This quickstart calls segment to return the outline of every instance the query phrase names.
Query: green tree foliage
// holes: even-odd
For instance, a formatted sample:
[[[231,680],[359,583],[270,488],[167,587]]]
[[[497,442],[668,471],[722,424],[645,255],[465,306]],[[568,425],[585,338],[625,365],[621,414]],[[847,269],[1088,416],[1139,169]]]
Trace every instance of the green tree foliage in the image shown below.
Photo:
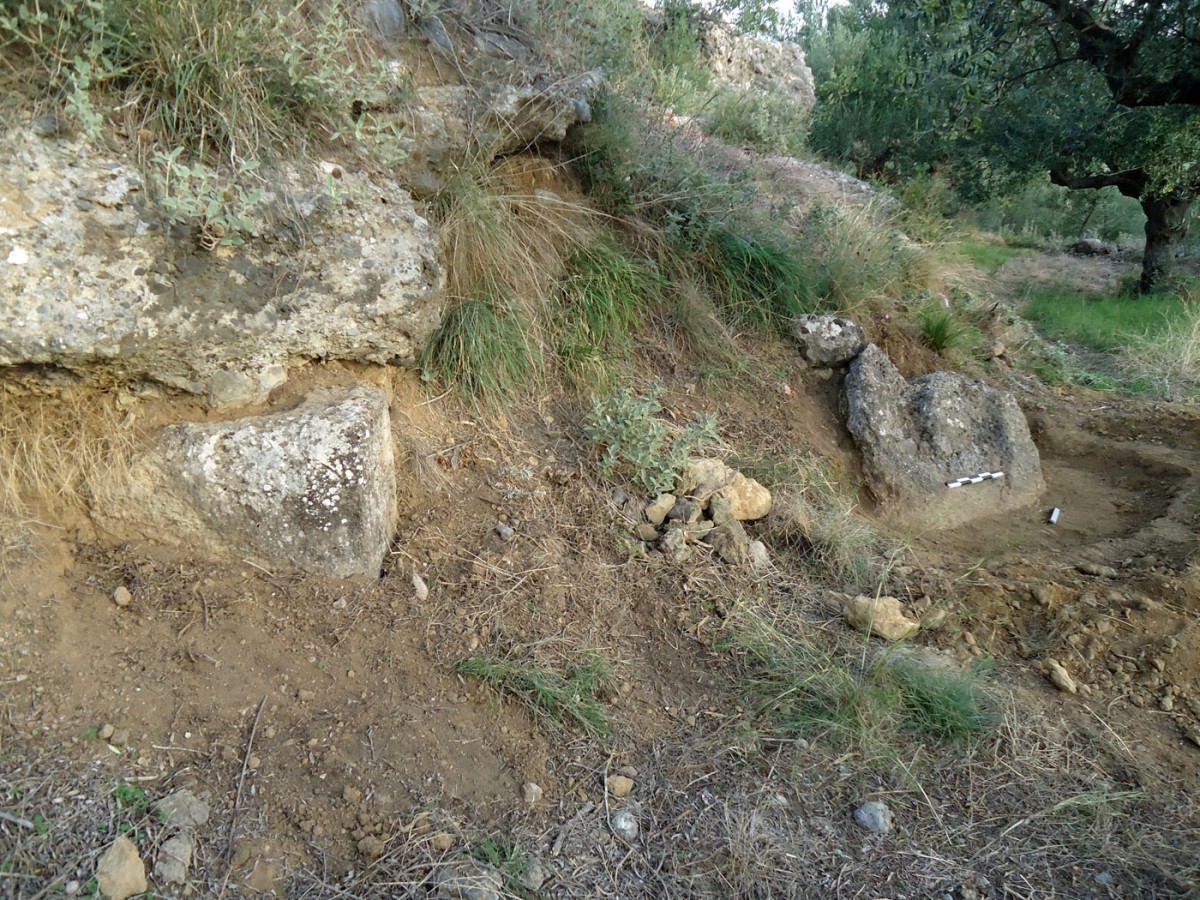
[[[1052,182],[1074,190],[1112,187],[1139,201],[1148,221],[1141,287],[1149,291],[1168,277],[1176,248],[1186,233],[1187,210],[1200,189],[1200,5],[1162,0],[963,0],[953,3],[901,0],[885,3],[860,1],[829,11],[825,26],[809,37],[810,54],[820,81],[812,141],[817,148],[855,162],[862,174],[906,174],[946,166],[964,193],[979,200],[1005,190],[1036,172],[1049,173]]]

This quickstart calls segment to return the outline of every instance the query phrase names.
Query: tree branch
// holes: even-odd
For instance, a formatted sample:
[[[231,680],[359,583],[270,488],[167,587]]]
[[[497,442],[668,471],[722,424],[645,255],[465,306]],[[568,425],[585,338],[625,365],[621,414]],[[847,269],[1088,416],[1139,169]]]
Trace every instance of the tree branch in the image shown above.
[[[1124,195],[1136,199],[1140,198],[1149,178],[1143,169],[1135,169],[1122,172],[1091,175],[1077,175],[1070,172],[1066,163],[1060,162],[1050,166],[1050,175],[1051,183],[1071,189],[1097,189],[1107,187],[1116,187]]]
[[[1079,56],[1104,77],[1115,100],[1123,106],[1146,107],[1177,104],[1200,105],[1200,64],[1189,65],[1186,56],[1169,77],[1158,77],[1135,71],[1138,57],[1144,45],[1158,26],[1162,0],[1146,2],[1142,20],[1134,34],[1126,37],[1100,20],[1088,0],[1033,0],[1051,11],[1059,23],[1073,32],[1079,47]],[[1200,60],[1200,49],[1191,48],[1186,38],[1182,47]]]

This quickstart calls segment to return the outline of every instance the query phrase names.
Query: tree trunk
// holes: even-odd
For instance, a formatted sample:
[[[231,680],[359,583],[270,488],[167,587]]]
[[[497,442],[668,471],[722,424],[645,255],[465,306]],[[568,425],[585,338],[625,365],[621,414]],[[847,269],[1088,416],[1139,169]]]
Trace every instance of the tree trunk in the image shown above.
[[[1141,293],[1148,293],[1165,282],[1173,269],[1176,252],[1187,231],[1186,215],[1191,201],[1173,196],[1152,198],[1143,198],[1141,204],[1146,217],[1145,233],[1146,239],[1140,287]]]

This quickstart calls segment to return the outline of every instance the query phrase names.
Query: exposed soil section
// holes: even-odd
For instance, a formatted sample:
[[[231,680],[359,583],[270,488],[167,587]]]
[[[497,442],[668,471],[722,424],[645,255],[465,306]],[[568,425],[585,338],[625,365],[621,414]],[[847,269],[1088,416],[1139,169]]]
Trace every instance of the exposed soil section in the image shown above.
[[[160,896],[245,896],[266,890],[297,897],[458,896],[434,885],[473,855],[508,873],[505,896],[724,897],[729,896],[1194,897],[1200,776],[1200,577],[1195,566],[1200,499],[1200,411],[1075,389],[1022,391],[1048,484],[1040,505],[944,532],[888,535],[896,547],[873,589],[949,615],[914,641],[949,666],[988,660],[1003,724],[970,748],[925,743],[911,759],[828,736],[763,737],[745,689],[748,662],[725,645],[737,609],[748,603],[799,619],[865,664],[875,655],[839,621],[840,591],[783,544],[772,544],[773,570],[748,576],[707,557],[676,566],[633,539],[628,504],[600,477],[579,426],[582,403],[565,397],[484,417],[424,393],[409,373],[388,380],[402,488],[402,527],[378,581],[291,579],[245,563],[212,564],[100,534],[88,521],[45,520],[36,550],[0,590],[0,810],[0,895],[27,898],[85,890],[112,832],[128,830],[151,865],[166,833],[143,806],[116,801],[115,785],[135,785],[151,802],[186,784],[212,802],[186,887],[159,885]],[[761,378],[715,379],[679,359],[667,383],[667,416],[714,411],[728,443],[744,455],[808,448],[841,480],[856,479],[857,462],[838,415],[839,376],[802,369],[786,348],[767,348]],[[453,669],[464,657],[526,658],[564,671],[595,654],[613,666],[601,696],[614,736],[594,739],[553,727]],[[282,409],[312,387],[363,378],[355,367],[311,366],[271,400]],[[866,796],[886,798],[901,824],[893,835],[865,835],[850,814]],[[1057,691],[1044,676],[1052,657],[1080,684],[1074,697]],[[641,827],[635,839],[614,836],[610,814],[629,809]],[[620,774],[634,785],[627,799],[604,791],[606,778]],[[537,888],[521,880],[532,861],[542,868]],[[532,806],[523,796],[530,782],[542,791]],[[138,421],[160,421],[151,405]]]
[[[22,766],[31,758],[55,758],[58,770],[87,769],[96,792],[129,781],[156,797],[183,783],[198,787],[216,807],[193,870],[199,892],[232,895],[272,886],[289,895],[374,896],[369,872],[403,864],[428,873],[489,835],[523,843],[550,871],[543,895],[711,896],[768,878],[744,858],[746,882],[704,858],[728,864],[744,829],[764,829],[772,865],[788,867],[787,853],[811,854],[797,871],[827,870],[819,895],[847,895],[878,877],[875,850],[863,857],[847,810],[864,792],[883,791],[913,822],[907,839],[893,839],[893,854],[937,847],[945,859],[931,869],[959,896],[1006,896],[1019,876],[1041,895],[1138,895],[1150,883],[1165,897],[1190,892],[1178,863],[1147,870],[1145,860],[1087,861],[1077,846],[1033,858],[1020,851],[1022,787],[1009,785],[985,802],[991,824],[969,824],[985,811],[954,788],[971,772],[970,757],[948,757],[949,782],[919,775],[916,795],[866,757],[843,771],[821,752],[805,767],[796,748],[769,744],[747,757],[736,660],[719,650],[722,608],[745,589],[778,602],[801,602],[820,623],[829,590],[785,572],[750,582],[714,561],[681,567],[637,554],[621,509],[595,474],[571,403],[481,421],[397,379],[394,410],[407,514],[382,579],[372,583],[300,581],[242,564],[210,565],[144,546],[116,545],[88,528],[41,530],[40,556],[11,575],[1,601],[4,762],[13,808],[74,823]],[[1069,761],[1099,780],[1116,816],[1131,803],[1194,818],[1178,801],[1197,789],[1198,748],[1183,737],[1200,712],[1200,661],[1196,658],[1200,581],[1195,572],[1200,413],[1077,391],[1064,398],[1044,392],[1027,403],[1049,484],[1042,505],[945,533],[908,535],[885,589],[918,606],[924,597],[950,612],[948,624],[917,639],[957,659],[994,658],[1014,713],[1046,717],[1037,728],[1055,782]],[[714,409],[738,446],[807,445],[849,475],[855,465],[836,413],[837,381],[792,368],[785,391],[739,392],[678,373],[671,413]],[[454,662],[478,653],[529,655],[558,667],[575,665],[590,651],[614,662],[604,699],[615,737],[602,743],[547,729],[521,708],[454,674]],[[606,828],[604,775],[625,768],[634,773],[644,839],[625,846]],[[98,847],[67,843],[66,868],[0,882],[10,896],[35,896],[49,885],[87,881]],[[1052,655],[1083,685],[1070,699],[1045,682],[1038,666]],[[683,823],[696,838],[665,871],[666,849]],[[819,861],[840,846],[851,854],[842,877]],[[308,383],[330,383],[355,373],[317,366]],[[1186,832],[1156,827],[1153,839],[1187,844]],[[962,835],[962,851],[948,852],[936,829]],[[545,792],[534,809],[521,800],[526,781]],[[454,851],[430,850],[436,834],[454,835]],[[910,887],[929,861],[900,867]],[[371,837],[390,849],[371,867]],[[431,588],[426,600],[415,595],[414,573]],[[493,529],[503,519],[516,535],[506,542]],[[133,598],[122,608],[112,598],[122,586]],[[1063,510],[1056,527],[1045,522],[1051,505]]]

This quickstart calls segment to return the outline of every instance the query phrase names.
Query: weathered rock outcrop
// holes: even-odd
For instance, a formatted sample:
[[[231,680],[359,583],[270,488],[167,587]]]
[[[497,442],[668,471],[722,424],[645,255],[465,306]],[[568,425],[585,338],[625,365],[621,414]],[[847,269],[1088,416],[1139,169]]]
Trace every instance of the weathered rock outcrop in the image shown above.
[[[718,22],[711,24],[702,34],[703,51],[716,79],[738,90],[775,91],[802,105],[811,107],[815,102],[814,80],[802,49],[798,43],[780,41],[765,35],[745,33],[726,23]]]
[[[780,94],[803,106],[812,106],[815,102],[814,80],[802,49],[798,43],[780,41],[765,35],[744,32],[731,24],[714,18],[703,18],[693,24],[697,27],[701,52],[716,81],[738,91],[747,90]],[[672,23],[662,9],[642,7],[643,27],[651,36],[663,34]]]
[[[441,320],[443,275],[437,259],[437,236],[396,183],[371,181],[364,173],[337,170],[336,195],[328,190],[326,173],[317,170],[280,177],[254,211],[262,217],[264,237],[205,252],[185,229],[165,229],[148,202],[140,173],[84,143],[13,130],[0,137],[0,353],[0,366],[46,366],[108,381],[153,381],[205,397],[216,407],[258,402],[286,378],[287,366],[310,359],[343,359],[379,363],[410,360]],[[289,233],[306,235],[303,240],[283,237]]]
[[[895,516],[937,526],[947,526],[1035,501],[1044,488],[1038,451],[1031,438],[1027,421],[1012,395],[954,373],[939,372],[906,381],[879,347],[870,344],[852,364],[846,378],[847,426],[863,454],[864,467],[873,491]],[[946,483],[960,478],[997,470],[1005,477],[951,490]]]
[[[221,423],[173,425],[160,430],[155,444],[133,463],[126,490],[100,511],[100,520],[128,524],[147,538],[237,560],[249,559],[277,571],[285,570],[330,576],[377,575],[391,538],[396,515],[396,485],[387,399],[379,388],[361,387],[315,391],[302,405],[288,412]]]
[[[393,115],[400,126],[417,138],[408,155],[398,169],[405,183],[421,196],[435,193],[451,173],[469,157],[475,163],[510,154],[544,143],[562,142],[571,126],[591,121],[591,101],[604,79],[600,72],[593,71],[570,77],[514,83],[498,82],[487,85],[444,85],[417,89],[417,99]]]

